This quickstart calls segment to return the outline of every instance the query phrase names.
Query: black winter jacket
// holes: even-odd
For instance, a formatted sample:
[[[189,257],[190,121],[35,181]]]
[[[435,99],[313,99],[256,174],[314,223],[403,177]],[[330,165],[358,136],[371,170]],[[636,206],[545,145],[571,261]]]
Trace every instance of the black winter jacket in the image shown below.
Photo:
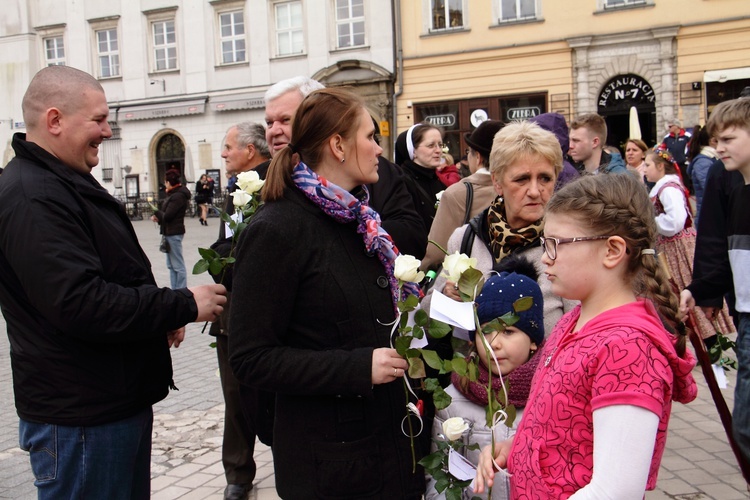
[[[185,187],[181,185],[176,189],[172,190],[162,202],[162,207],[155,214],[159,222],[161,234],[168,236],[184,234],[185,230],[184,220],[186,211],[191,198],[191,192]]]
[[[367,185],[370,195],[370,206],[380,215],[383,228],[390,234],[401,253],[411,255],[418,259],[422,259],[425,253],[428,231],[415,207],[414,200],[406,184],[405,175],[398,166],[381,157],[379,157],[378,170],[379,180],[375,183]]]
[[[437,176],[437,170],[423,167],[410,160],[406,160],[401,166],[403,170],[405,182],[414,202],[415,207],[422,220],[428,234],[436,213],[437,194],[447,188]]]
[[[166,333],[196,319],[197,307],[190,291],[157,287],[147,258],[138,243],[136,235],[123,207],[89,175],[78,174],[38,146],[25,140],[25,134],[16,134],[12,142],[17,156],[8,164],[0,180],[0,303],[7,323],[16,406],[19,417],[29,421],[70,426],[94,426],[120,420],[138,413],[166,396],[172,379],[172,368]]]

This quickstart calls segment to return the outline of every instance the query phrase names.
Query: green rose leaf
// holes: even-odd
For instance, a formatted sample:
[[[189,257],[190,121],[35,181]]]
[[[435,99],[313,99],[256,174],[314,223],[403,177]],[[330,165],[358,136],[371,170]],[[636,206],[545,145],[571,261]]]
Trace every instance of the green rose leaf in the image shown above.
[[[451,361],[451,365],[454,372],[461,376],[467,376],[468,372],[466,359],[461,357],[454,357]]]
[[[496,318],[482,326],[482,333],[486,334],[490,334],[494,332],[501,332],[505,331],[506,323],[500,318]]]
[[[421,459],[418,463],[423,466],[427,470],[431,470],[442,466],[442,459],[444,454],[441,452],[435,452],[428,455]]]
[[[458,287],[465,301],[470,301],[480,292],[484,282],[484,280],[482,272],[474,268],[469,268],[462,273],[458,283]]]
[[[409,367],[408,374],[410,378],[414,379],[425,378],[426,374],[424,363],[421,359],[417,358],[408,358]]]
[[[468,372],[468,376],[471,381],[475,381],[478,379],[479,375],[478,364],[477,366],[476,362],[472,362],[467,364]]]
[[[221,261],[222,260],[217,259],[216,260],[212,260],[209,265],[209,272],[214,275],[219,275],[224,267]]]
[[[423,328],[417,325],[415,325],[412,330],[412,334],[415,338],[422,339],[424,336],[424,332]]]
[[[523,297],[513,302],[513,310],[517,313],[523,312],[530,309],[533,305],[533,297]]]
[[[404,305],[406,311],[410,311],[414,310],[417,306],[419,302],[419,298],[415,295],[411,294],[413,295],[410,295],[403,301]]]
[[[405,357],[407,352],[408,351],[413,337],[409,335],[404,336],[400,336],[395,338],[394,342],[394,346],[400,356]]]
[[[433,393],[433,399],[436,409],[439,410],[443,409],[449,406],[452,400],[451,396],[438,384],[438,386]]]
[[[446,500],[461,500],[462,496],[462,488],[458,487],[450,487],[445,491]]]
[[[402,314],[406,312],[401,301],[400,300],[397,304],[398,310],[402,313],[399,319],[399,330],[402,331],[406,328],[407,328],[407,324],[409,319],[408,314]]]
[[[194,266],[192,272],[194,274],[200,274],[205,272],[208,271],[209,267],[209,262],[203,259],[202,259],[198,261],[197,261]]]
[[[415,312],[414,318],[415,324],[421,327],[426,327],[430,321],[429,316],[425,310],[421,309]]]
[[[442,493],[450,485],[450,481],[448,478],[436,481],[435,488],[438,493]]]
[[[198,248],[198,251],[202,258],[207,260],[209,261],[220,258],[220,256],[215,250],[208,248]]]
[[[508,417],[505,422],[506,426],[510,428],[512,428],[514,422],[516,418],[517,414],[515,406],[511,404],[510,404],[505,408],[506,414],[507,412]]]
[[[437,389],[441,387],[438,380],[434,378],[426,378],[424,381],[425,389],[429,392],[433,392],[437,390]]]
[[[452,372],[453,370],[452,361],[450,360],[443,360],[443,365],[440,370],[439,374],[443,374]]]
[[[499,318],[500,320],[504,322],[506,326],[511,326],[518,322],[520,318],[519,317],[519,316],[513,313],[509,312]]]
[[[221,211],[220,217],[223,222],[230,224],[232,224],[234,221],[231,217],[230,215],[223,211]]]
[[[451,326],[438,320],[430,319],[429,323],[428,332],[430,337],[434,339],[439,339],[444,337],[452,331]]]
[[[421,354],[427,365],[434,369],[438,370],[442,370],[443,366],[443,361],[435,351],[425,349],[421,349]]]

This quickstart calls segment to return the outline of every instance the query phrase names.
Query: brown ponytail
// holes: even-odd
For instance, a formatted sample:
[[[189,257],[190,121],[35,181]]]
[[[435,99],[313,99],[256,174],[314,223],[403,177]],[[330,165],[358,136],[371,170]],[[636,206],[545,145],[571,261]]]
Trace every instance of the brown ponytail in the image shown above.
[[[283,195],[284,189],[292,184],[291,175],[293,169],[296,162],[293,162],[293,155],[288,145],[277,152],[271,161],[261,193],[262,197],[265,202],[279,200]]]
[[[294,145],[294,153],[288,145],[275,154],[269,167],[262,195],[264,201],[273,201],[281,198],[285,189],[292,186],[292,172],[298,161],[304,161],[309,168],[315,171],[321,160],[328,139],[337,134],[347,140],[355,135],[361,110],[366,109],[364,99],[343,87],[335,87],[316,90],[303,99],[295,114],[292,126],[291,139]]]

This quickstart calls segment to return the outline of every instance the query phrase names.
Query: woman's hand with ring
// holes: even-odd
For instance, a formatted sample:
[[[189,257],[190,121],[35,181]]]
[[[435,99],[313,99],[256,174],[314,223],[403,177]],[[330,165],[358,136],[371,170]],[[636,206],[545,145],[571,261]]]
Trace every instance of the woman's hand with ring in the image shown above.
[[[403,376],[405,371],[408,367],[407,361],[399,355],[395,349],[387,348],[378,348],[373,350],[372,363],[372,381],[373,385],[391,382]]]

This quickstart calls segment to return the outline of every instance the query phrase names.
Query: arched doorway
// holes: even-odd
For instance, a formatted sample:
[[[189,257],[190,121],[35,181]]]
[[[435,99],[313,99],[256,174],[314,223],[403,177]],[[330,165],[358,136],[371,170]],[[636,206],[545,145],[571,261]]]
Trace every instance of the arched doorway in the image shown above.
[[[185,150],[185,146],[181,139],[173,133],[167,133],[158,140],[155,150],[156,162],[156,171],[159,194],[160,198],[164,192],[162,188],[166,171],[171,168],[175,168],[179,170],[184,178]]]
[[[652,146],[658,141],[656,123],[656,93],[647,80],[637,74],[622,74],[610,79],[602,88],[598,96],[597,107],[597,113],[605,118],[608,130],[607,144],[618,147],[623,152],[624,144],[630,136],[630,108],[635,106],[639,119],[642,139],[648,146]]]

